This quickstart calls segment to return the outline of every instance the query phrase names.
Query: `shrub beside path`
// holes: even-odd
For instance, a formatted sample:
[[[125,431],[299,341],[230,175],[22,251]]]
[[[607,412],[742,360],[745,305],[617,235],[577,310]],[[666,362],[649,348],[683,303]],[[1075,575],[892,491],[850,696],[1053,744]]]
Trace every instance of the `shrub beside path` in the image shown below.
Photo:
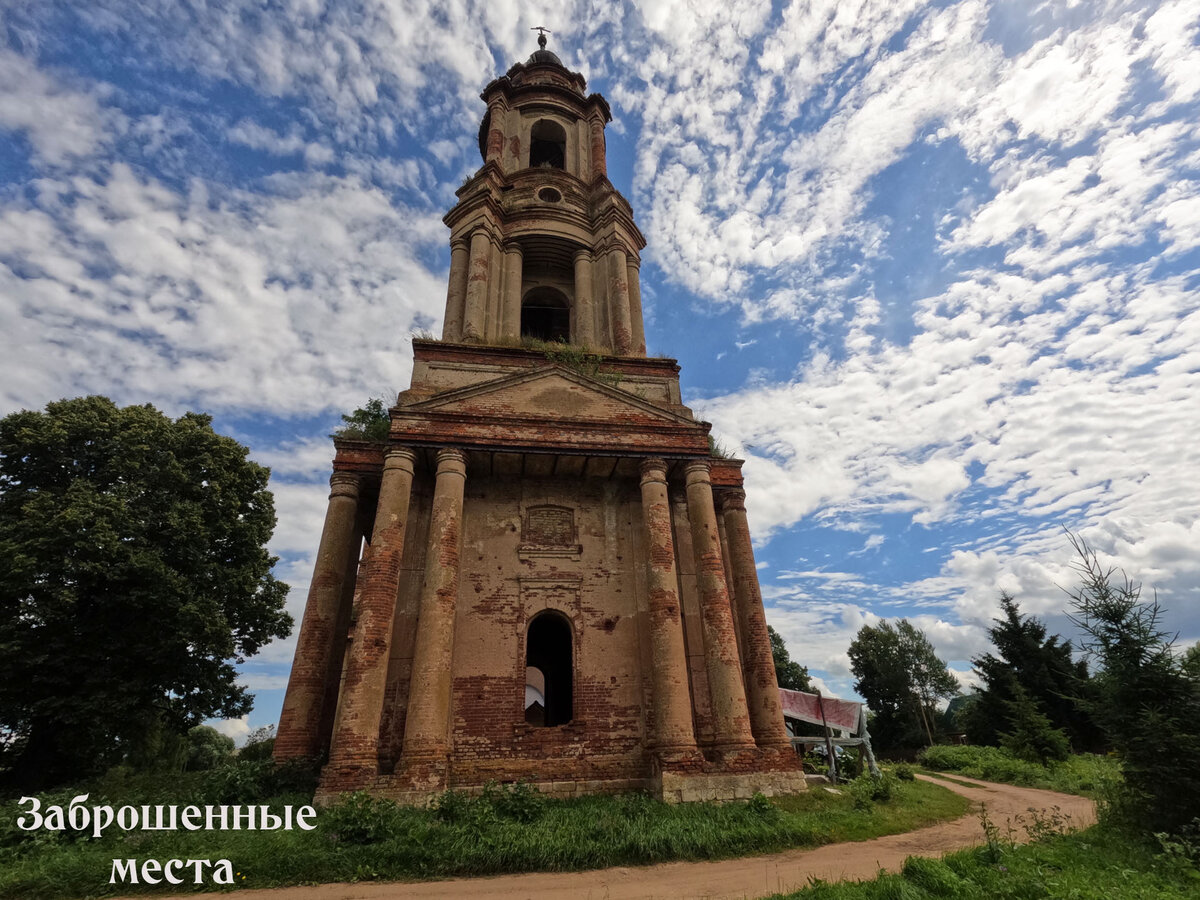
[[[971,811],[959,819],[910,832],[867,840],[771,854],[707,862],[678,862],[639,867],[622,867],[567,873],[534,873],[425,882],[336,884],[238,891],[239,900],[412,900],[430,898],[487,898],[491,900],[556,900],[565,896],[578,900],[664,900],[668,898],[733,898],[761,897],[805,887],[812,878],[828,881],[871,880],[883,870],[896,873],[908,856],[935,857],[985,842],[978,812],[985,803],[989,818],[1006,833],[1008,823],[1019,815],[1028,819],[1030,810],[1069,817],[1070,827],[1081,828],[1095,823],[1094,802],[1084,797],[954,776],[955,783],[918,774],[921,779],[937,783],[972,800]]]

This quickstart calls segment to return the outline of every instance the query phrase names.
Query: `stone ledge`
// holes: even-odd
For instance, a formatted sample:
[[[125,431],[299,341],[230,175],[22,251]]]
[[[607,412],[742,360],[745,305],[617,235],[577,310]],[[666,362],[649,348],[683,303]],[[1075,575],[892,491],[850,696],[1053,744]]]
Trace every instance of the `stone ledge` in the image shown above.
[[[803,773],[796,771],[784,771],[737,774],[706,774],[662,772],[652,792],[666,803],[748,800],[757,792],[769,797],[802,793],[809,788]]]

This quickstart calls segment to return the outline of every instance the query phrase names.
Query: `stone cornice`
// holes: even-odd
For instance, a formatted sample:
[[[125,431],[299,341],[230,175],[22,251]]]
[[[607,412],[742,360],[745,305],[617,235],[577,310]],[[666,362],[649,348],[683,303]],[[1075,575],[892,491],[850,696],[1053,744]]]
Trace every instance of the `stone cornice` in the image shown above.
[[[547,365],[548,361],[545,352],[531,348],[460,343],[418,338],[412,338],[414,360],[447,362],[484,363],[507,366],[535,367]],[[680,367],[675,359],[663,357],[632,357],[608,355],[597,352],[601,371],[637,376],[678,378]]]
[[[399,410],[393,413],[390,440],[414,447],[458,446],[469,449],[548,453],[553,452],[584,453],[591,455],[648,455],[695,458],[707,452],[707,423],[679,424],[652,420],[612,423],[513,416]]]
[[[333,464],[334,472],[352,472],[370,474],[379,474],[383,467],[386,445],[382,443],[334,437],[335,454]]]

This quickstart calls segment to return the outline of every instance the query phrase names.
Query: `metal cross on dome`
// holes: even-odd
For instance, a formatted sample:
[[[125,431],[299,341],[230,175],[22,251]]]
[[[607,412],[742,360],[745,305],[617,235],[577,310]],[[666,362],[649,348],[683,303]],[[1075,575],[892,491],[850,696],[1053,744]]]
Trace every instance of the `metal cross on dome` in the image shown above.
[[[535,26],[530,28],[539,32],[538,44],[541,49],[545,49],[547,42],[546,34],[553,33],[543,26]]]

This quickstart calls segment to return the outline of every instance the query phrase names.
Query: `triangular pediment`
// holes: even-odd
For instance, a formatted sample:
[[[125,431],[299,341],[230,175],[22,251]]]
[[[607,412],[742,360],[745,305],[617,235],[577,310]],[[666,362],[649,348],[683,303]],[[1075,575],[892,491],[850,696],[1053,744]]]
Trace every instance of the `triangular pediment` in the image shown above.
[[[629,392],[563,366],[556,364],[441,393],[406,408],[415,412],[522,419],[566,420],[580,422],[610,423],[628,421],[632,418],[643,421],[656,420],[664,424],[696,426],[694,420],[657,406]]]

